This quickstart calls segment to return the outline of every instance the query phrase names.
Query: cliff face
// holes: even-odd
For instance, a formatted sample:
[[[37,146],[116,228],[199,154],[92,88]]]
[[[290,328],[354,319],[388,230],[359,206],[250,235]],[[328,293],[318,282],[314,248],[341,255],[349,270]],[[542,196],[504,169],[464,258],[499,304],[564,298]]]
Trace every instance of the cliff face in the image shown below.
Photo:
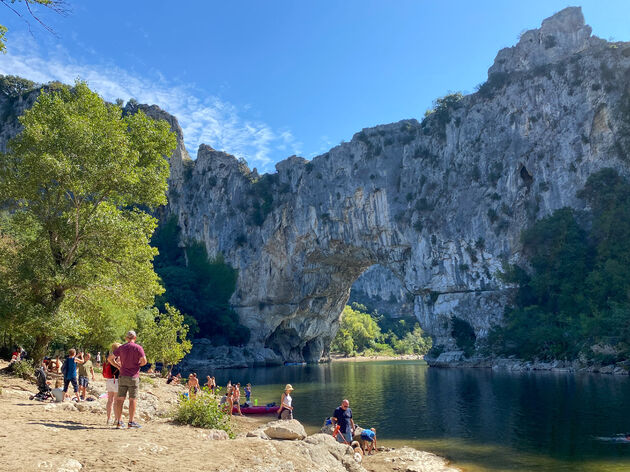
[[[234,157],[202,144],[195,162],[188,158],[176,120],[155,107],[141,107],[151,116],[167,118],[179,135],[179,145],[173,157],[168,212],[178,216],[184,239],[203,241],[211,257],[220,253],[239,271],[237,287],[231,301],[243,324],[252,330],[251,347],[269,347],[287,360],[315,360],[325,356],[353,284],[361,277],[355,289],[380,302],[390,313],[414,313],[423,328],[446,350],[456,349],[450,330],[453,316],[469,322],[480,341],[493,323],[499,322],[512,290],[496,277],[504,262],[520,261],[520,232],[534,221],[564,206],[582,208],[584,203],[575,196],[590,174],[604,167],[612,167],[625,176],[630,172],[630,43],[610,43],[592,36],[579,8],[568,8],[544,21],[541,28],[524,33],[516,46],[501,50],[489,71],[488,82],[472,95],[447,100],[422,122],[409,120],[362,130],[349,141],[310,161],[293,156],[277,164],[275,174],[260,176]]]
[[[374,298],[411,307],[423,328],[448,350],[456,347],[449,331],[454,315],[470,323],[481,340],[493,323],[499,322],[511,290],[496,277],[504,261],[518,261],[520,232],[534,221],[564,206],[579,208],[584,205],[575,195],[592,172],[610,166],[627,175],[630,156],[630,43],[610,43],[592,36],[579,8],[569,8],[544,21],[540,29],[524,33],[516,46],[500,51],[489,72],[489,79],[478,92],[440,107],[421,123],[413,119],[363,130],[351,140],[310,161],[295,156],[276,164],[277,173],[260,177],[232,156],[201,145],[196,162],[189,162],[181,177],[173,177],[170,210],[178,216],[185,238],[204,241],[211,256],[220,253],[239,271],[238,288],[231,299],[242,320],[252,331],[252,344],[268,346],[289,360],[316,360],[326,353],[353,283],[368,269],[376,265],[356,287]]]

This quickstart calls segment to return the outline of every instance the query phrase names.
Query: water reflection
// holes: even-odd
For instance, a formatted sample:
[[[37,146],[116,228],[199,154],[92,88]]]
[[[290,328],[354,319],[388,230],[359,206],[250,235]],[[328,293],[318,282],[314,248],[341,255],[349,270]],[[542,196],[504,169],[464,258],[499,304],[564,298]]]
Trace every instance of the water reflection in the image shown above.
[[[608,443],[596,440],[596,436],[610,436],[630,429],[630,380],[626,377],[555,373],[515,373],[465,369],[430,369],[420,362],[367,362],[213,371],[220,385],[225,385],[228,380],[252,383],[260,404],[279,400],[284,384],[291,383],[296,389],[293,395],[297,418],[315,431],[344,397],[349,399],[357,423],[365,427],[376,427],[380,438],[389,443],[404,443],[445,455],[465,470],[566,471],[601,471],[630,470],[630,444]]]

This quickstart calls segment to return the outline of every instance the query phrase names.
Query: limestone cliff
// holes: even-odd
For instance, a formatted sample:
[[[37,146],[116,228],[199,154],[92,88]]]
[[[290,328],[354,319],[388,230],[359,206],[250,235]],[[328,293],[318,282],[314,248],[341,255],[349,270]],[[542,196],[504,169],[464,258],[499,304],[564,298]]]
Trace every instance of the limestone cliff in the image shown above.
[[[496,277],[504,261],[518,261],[520,232],[534,221],[563,206],[583,207],[576,194],[591,173],[603,167],[613,167],[627,176],[630,153],[630,43],[610,43],[591,35],[579,8],[567,8],[543,22],[541,29],[525,32],[516,46],[499,51],[486,83],[476,93],[449,101],[420,123],[414,119],[362,130],[351,140],[310,161],[293,156],[277,164],[277,173],[260,177],[230,155],[201,145],[196,161],[187,163],[187,172],[173,179],[170,210],[178,216],[185,238],[204,241],[211,256],[220,253],[239,271],[238,287],[231,300],[243,323],[252,330],[252,345],[268,346],[288,360],[316,360],[325,355],[353,283],[371,266],[381,266],[359,283],[362,290],[382,299],[409,304],[422,325],[446,350],[456,348],[450,333],[450,320],[456,316],[471,323],[479,340],[486,335],[489,327],[500,320],[511,290]]]
[[[203,241],[210,255],[224,254],[225,260],[239,270],[237,287],[231,301],[242,322],[252,330],[251,348],[269,347],[286,360],[317,360],[325,356],[353,284],[369,269],[356,288],[371,297],[396,306],[390,313],[414,313],[421,325],[445,350],[456,349],[450,326],[455,315],[471,324],[479,341],[493,323],[499,322],[512,290],[496,276],[504,262],[520,260],[520,232],[532,222],[564,206],[582,208],[584,203],[575,196],[590,174],[604,167],[613,167],[626,176],[630,171],[630,43],[611,43],[591,35],[579,8],[568,8],[545,20],[540,29],[524,32],[516,46],[500,50],[485,82],[475,94],[447,99],[421,122],[412,119],[362,130],[351,139],[310,161],[294,156],[276,164],[277,173],[259,176],[235,157],[202,144],[195,161],[189,159],[176,120],[155,107],[142,107],[148,114],[169,119],[181,143],[173,157],[168,212],[178,217],[184,239]]]

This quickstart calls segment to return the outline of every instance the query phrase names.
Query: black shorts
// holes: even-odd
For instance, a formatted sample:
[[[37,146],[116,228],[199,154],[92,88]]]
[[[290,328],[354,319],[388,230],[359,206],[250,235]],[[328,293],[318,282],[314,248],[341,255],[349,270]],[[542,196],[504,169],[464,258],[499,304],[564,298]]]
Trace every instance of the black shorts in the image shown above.
[[[75,393],[78,392],[78,388],[77,377],[69,379],[64,379],[64,386],[63,391],[65,394],[68,390],[69,384],[71,383],[73,387]]]

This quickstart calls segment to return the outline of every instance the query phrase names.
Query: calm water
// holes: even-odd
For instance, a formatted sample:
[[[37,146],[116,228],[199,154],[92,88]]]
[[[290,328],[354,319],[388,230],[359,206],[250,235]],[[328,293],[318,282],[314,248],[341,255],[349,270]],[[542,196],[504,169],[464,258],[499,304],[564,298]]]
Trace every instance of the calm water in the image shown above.
[[[285,383],[294,385],[295,417],[314,433],[344,397],[349,399],[356,423],[364,427],[375,427],[380,443],[395,445],[405,444],[445,456],[465,471],[630,471],[630,444],[601,441],[596,437],[611,437],[630,430],[630,378],[589,374],[543,373],[513,373],[468,369],[430,369],[422,362],[390,362],[338,363],[317,365],[214,371],[218,383],[224,386],[228,380],[253,383],[253,396],[261,404],[279,400]]]

